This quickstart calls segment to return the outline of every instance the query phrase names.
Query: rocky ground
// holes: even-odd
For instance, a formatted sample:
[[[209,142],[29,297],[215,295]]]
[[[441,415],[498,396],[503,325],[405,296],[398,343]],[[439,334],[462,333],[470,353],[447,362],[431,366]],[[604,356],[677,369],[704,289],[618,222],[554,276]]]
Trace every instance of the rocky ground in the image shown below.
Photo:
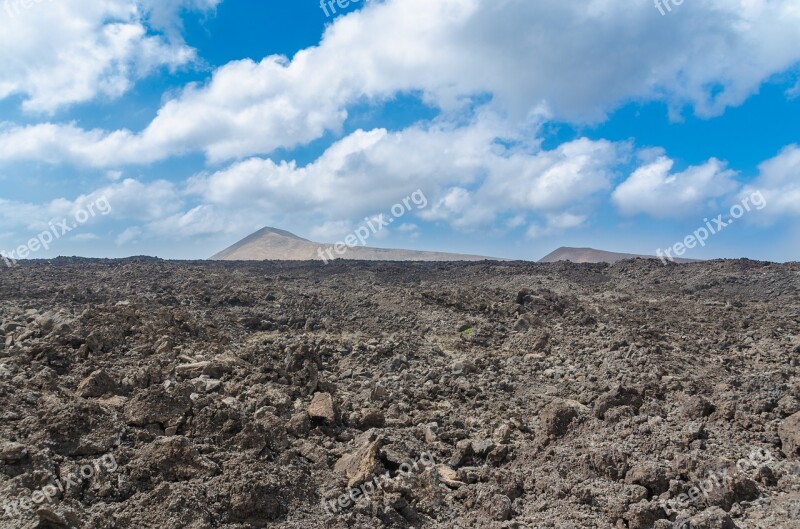
[[[502,263],[439,264],[344,263],[177,263],[149,259],[105,260],[56,259],[0,270],[0,467],[0,528],[405,528],[800,528],[800,265],[734,261],[665,266],[645,259],[609,265]]]

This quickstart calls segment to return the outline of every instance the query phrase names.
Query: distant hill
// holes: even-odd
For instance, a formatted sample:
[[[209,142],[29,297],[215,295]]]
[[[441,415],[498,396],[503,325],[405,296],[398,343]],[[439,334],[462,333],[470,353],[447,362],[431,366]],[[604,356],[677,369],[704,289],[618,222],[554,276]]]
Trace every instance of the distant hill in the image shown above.
[[[380,261],[466,261],[503,260],[490,257],[439,252],[432,252],[397,249],[386,249],[357,246],[347,249],[342,256],[333,251],[329,255],[328,251],[332,249],[332,245],[315,242],[299,237],[287,231],[269,227],[265,227],[211,257],[211,260],[247,261],[252,260],[323,260],[322,256],[353,260]]]
[[[561,261],[570,261],[574,263],[601,263],[603,262],[612,264],[622,260],[639,258],[654,259],[659,259],[654,256],[611,252],[587,248],[579,248],[561,247],[543,258],[538,262],[545,263],[551,263]],[[675,262],[682,263],[696,262],[696,260],[686,259],[675,259]]]

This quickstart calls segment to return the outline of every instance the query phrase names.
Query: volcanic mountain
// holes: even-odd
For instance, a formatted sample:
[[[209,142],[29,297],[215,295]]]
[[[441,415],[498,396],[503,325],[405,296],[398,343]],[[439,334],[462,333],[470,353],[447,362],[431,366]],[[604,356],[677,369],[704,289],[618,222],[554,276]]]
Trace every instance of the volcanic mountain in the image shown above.
[[[387,249],[358,246],[348,248],[340,255],[333,250],[333,245],[314,242],[297,236],[287,231],[269,227],[265,227],[211,257],[210,260],[244,261],[259,260],[320,260],[331,255],[335,258],[371,261],[466,261],[503,260],[489,257],[459,254],[398,249]]]
[[[574,263],[599,263],[603,262],[612,264],[622,260],[639,258],[650,259],[659,259],[654,256],[611,252],[589,248],[581,248],[561,247],[543,258],[538,262],[545,263],[551,263],[561,261],[570,261]],[[674,259],[675,262],[680,263],[696,262],[696,260],[686,259]]]

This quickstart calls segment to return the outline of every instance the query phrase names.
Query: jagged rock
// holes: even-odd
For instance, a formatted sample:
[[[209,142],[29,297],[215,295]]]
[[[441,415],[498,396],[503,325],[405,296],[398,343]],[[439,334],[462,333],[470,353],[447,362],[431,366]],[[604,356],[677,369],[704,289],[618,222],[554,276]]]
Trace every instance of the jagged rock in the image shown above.
[[[355,487],[366,481],[370,480],[381,469],[381,465],[378,455],[380,449],[383,443],[383,439],[379,437],[373,441],[363,446],[353,453],[342,456],[336,463],[334,467],[335,472],[345,475],[348,480],[348,487]]]
[[[706,397],[699,395],[688,397],[682,408],[683,414],[690,419],[699,419],[710,415],[715,411],[715,407]]]
[[[796,459],[800,459],[800,411],[782,421],[779,428],[778,432],[781,442],[782,450],[786,457]]]
[[[95,332],[86,337],[85,343],[87,348],[89,352],[93,353],[97,353],[106,352],[110,349],[110,344],[106,337],[99,333]]]
[[[670,477],[666,468],[654,462],[648,462],[633,466],[627,473],[625,480],[626,483],[640,485],[648,489],[649,493],[656,496],[668,490],[670,482]]]
[[[464,465],[469,458],[474,454],[472,441],[468,439],[462,439],[456,443],[456,447],[449,464],[452,468],[457,468]]]
[[[426,443],[430,444],[436,442],[438,439],[437,430],[438,432],[439,427],[437,423],[431,423],[422,426],[422,431],[423,437]]]
[[[36,515],[42,527],[47,526],[52,526],[58,528],[66,528],[79,527],[81,523],[81,517],[71,510],[62,506],[50,506],[46,505],[36,508]]]
[[[28,457],[28,451],[26,446],[20,443],[10,442],[0,443],[0,460],[8,462],[18,462]]]
[[[643,500],[642,501],[632,504],[623,517],[627,522],[628,529],[649,529],[653,528],[656,522],[661,519],[665,518],[665,513],[657,504]]]
[[[288,432],[298,437],[302,437],[308,434],[311,426],[310,419],[307,412],[302,412],[292,416],[286,426]]]
[[[683,426],[678,439],[682,446],[688,447],[693,441],[701,439],[705,432],[705,427],[703,423],[692,421]]]
[[[155,386],[147,391],[136,395],[133,399],[128,402],[125,409],[125,419],[128,424],[135,426],[145,426],[149,424],[160,424],[166,426],[173,426],[186,416],[191,406],[191,401],[188,397],[181,394],[172,394],[160,386]]]
[[[0,518],[0,529],[65,527],[62,506],[78,514],[74,527],[168,527],[381,527],[562,528],[572,527],[672,529],[677,519],[719,528],[735,523],[790,529],[800,502],[794,487],[800,461],[780,453],[796,445],[791,428],[800,390],[790,354],[796,343],[798,265],[726,260],[665,267],[659,261],[626,261],[611,265],[496,263],[319,263],[182,263],[153,260],[94,261],[63,259],[32,260],[0,276],[0,340],[13,335],[15,344],[0,355],[0,503],[22,497],[113,454],[120,464],[115,472],[101,471],[40,506],[53,512],[46,520],[31,510],[21,519]],[[39,320],[47,311],[70,315],[68,335]],[[522,313],[539,318],[527,333],[510,328]],[[668,517],[661,502],[689,498]],[[106,392],[100,370],[117,382],[117,388]],[[454,332],[461,322],[474,332],[460,336]],[[432,466],[414,466],[429,451]],[[708,487],[710,472],[720,480]]]
[[[186,364],[177,365],[175,369],[176,375],[180,378],[196,378],[203,374],[205,370],[212,364],[208,361],[202,361]]]
[[[711,507],[691,518],[689,522],[689,526],[695,529],[736,529],[737,527],[730,515],[718,507]]]
[[[612,448],[599,448],[591,452],[590,457],[590,467],[600,475],[614,481],[623,479],[629,471],[628,459],[626,455],[620,451]],[[637,479],[634,474],[631,479]]]
[[[514,330],[522,332],[526,331],[535,327],[540,323],[539,319],[531,313],[523,313],[515,322],[514,326]]]
[[[358,415],[357,424],[360,429],[370,428],[377,428],[385,426],[386,420],[384,413],[378,409],[367,409],[362,411]]]
[[[385,399],[389,396],[388,392],[384,386],[380,384],[375,384],[370,394],[370,399],[373,401],[381,401]]]
[[[553,439],[563,437],[567,432],[572,422],[587,413],[588,409],[578,402],[559,399],[555,399],[543,408],[539,415],[541,429],[544,436]]]
[[[503,424],[494,431],[493,437],[496,442],[500,444],[507,444],[510,442],[512,431],[511,426],[507,424]]]
[[[311,419],[315,419],[322,420],[330,424],[334,424],[337,419],[337,415],[332,396],[328,393],[316,393],[313,398],[308,408],[308,414]]]
[[[104,369],[100,369],[93,372],[79,384],[76,392],[80,397],[87,398],[98,398],[108,394],[112,394],[118,391],[119,385]]]
[[[188,438],[181,436],[173,436],[160,438],[142,448],[137,459],[140,463],[130,469],[132,479],[153,480],[157,478],[172,482],[212,476],[220,472],[220,468],[217,464],[200,454]]]
[[[492,498],[489,504],[489,514],[493,520],[502,521],[510,520],[513,514],[513,508],[511,499],[507,496],[499,494],[495,494]]]
[[[636,410],[642,403],[641,397],[637,392],[622,386],[618,386],[599,396],[594,404],[594,415],[598,418],[603,419],[607,411],[615,407],[630,406]]]
[[[700,466],[695,475],[695,487],[700,488],[702,484],[707,491],[707,505],[720,507],[726,512],[730,510],[734,504],[745,501],[753,501],[761,495],[757,483],[741,472],[731,463],[727,461],[723,461],[716,463],[708,463]]]
[[[449,487],[455,489],[459,488],[466,484],[463,482],[458,480],[458,473],[453,469],[445,465],[437,465],[435,468],[440,481]]]

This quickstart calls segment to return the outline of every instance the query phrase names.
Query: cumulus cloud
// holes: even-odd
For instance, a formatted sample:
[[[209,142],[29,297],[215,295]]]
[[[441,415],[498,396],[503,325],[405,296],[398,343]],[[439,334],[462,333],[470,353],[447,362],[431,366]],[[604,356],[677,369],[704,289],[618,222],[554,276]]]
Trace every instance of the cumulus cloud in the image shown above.
[[[118,246],[123,246],[132,242],[135,242],[142,234],[142,229],[136,226],[127,228],[116,237],[115,241]]]
[[[71,240],[79,242],[84,242],[96,240],[100,239],[99,235],[92,233],[80,233],[82,234],[77,234],[71,237],[70,236]]]
[[[327,240],[350,231],[367,216],[388,212],[389,208],[420,188],[430,203],[423,209],[414,209],[403,222],[414,223],[413,219],[447,224],[464,231],[489,226],[499,217],[516,217],[515,226],[523,226],[526,218],[586,210],[595,196],[609,189],[617,165],[627,157],[628,146],[608,142],[579,139],[550,150],[541,149],[536,140],[498,143],[496,139],[507,131],[491,113],[479,113],[470,123],[458,126],[442,121],[417,125],[394,133],[384,129],[358,130],[333,143],[318,159],[302,167],[293,162],[254,157],[237,162],[217,171],[198,174],[181,185],[164,181],[144,182],[114,174],[118,179],[78,199],[58,201],[58,213],[62,215],[104,195],[112,205],[114,217],[136,221],[136,237],[178,238],[205,235],[241,233],[269,224],[293,226]],[[55,213],[55,203],[43,210],[14,214],[16,218],[44,218]],[[21,209],[23,205],[15,204],[6,211]]]
[[[78,0],[38,1],[26,8],[21,1],[8,0],[0,8],[0,97],[21,96],[26,111],[51,113],[65,106],[90,101],[98,97],[115,98],[129,90],[134,82],[161,67],[174,68],[193,60],[196,52],[178,40],[172,41],[164,36],[152,32],[145,19],[146,13],[137,0],[100,0],[89,2]],[[172,0],[153,10],[166,21],[174,11],[186,8],[208,9],[218,2],[194,0]]]
[[[532,224],[527,231],[527,236],[532,239],[560,233],[566,230],[577,228],[583,225],[588,218],[584,215],[575,214],[567,212],[557,214],[547,214],[545,225],[536,224]]]
[[[411,210],[396,233],[415,237],[422,222],[444,223],[458,229],[491,228],[501,221],[508,229],[525,227],[528,238],[539,238],[586,226],[596,199],[606,198],[617,166],[627,163],[628,146],[581,139],[551,150],[522,151],[485,142],[489,136],[479,121],[468,127],[456,129],[434,125],[390,133],[384,130],[358,131],[331,146],[319,159],[301,168],[295,163],[253,158],[212,173],[199,174],[181,186],[166,181],[144,182],[128,178],[71,199],[62,198],[39,204],[0,200],[0,224],[34,230],[44,229],[49,221],[68,216],[104,196],[113,209],[108,218],[136,223],[116,236],[118,246],[148,238],[178,240],[190,237],[241,234],[267,225],[290,226],[319,240],[339,240],[366,217],[386,210],[420,188],[429,201],[426,208]],[[761,191],[767,203],[764,214],[797,216],[800,193],[797,176],[800,165],[800,146],[789,146],[774,158],[761,164],[759,178],[741,189],[733,179],[734,173],[717,160],[679,172],[671,172],[674,162],[667,157],[646,155],[642,166],[612,192],[612,200],[627,214],[642,213],[657,217],[673,217],[711,206],[708,201],[731,202],[737,190],[745,197]],[[554,174],[570,174],[562,183],[568,192],[547,193]],[[394,154],[400,145],[418,156],[398,161]],[[447,159],[435,155],[438,149],[449,149]],[[387,186],[375,185],[376,174]]]
[[[741,197],[746,197],[760,191],[767,203],[763,211],[764,216],[773,219],[783,216],[800,216],[800,145],[790,145],[785,148],[775,157],[766,161],[759,166],[759,176],[741,190]]]
[[[337,221],[327,221],[311,229],[311,235],[316,240],[325,242],[328,241],[338,241],[343,239],[348,234],[353,232],[355,226],[350,220],[339,220]]]
[[[597,193],[610,188],[616,166],[626,157],[627,147],[604,141],[576,140],[549,151],[525,146],[502,147],[494,142],[495,134],[492,120],[478,120],[468,126],[455,128],[441,123],[415,127],[392,133],[385,130],[357,131],[335,143],[314,162],[301,168],[294,163],[255,158],[236,163],[221,171],[195,177],[187,188],[204,202],[238,210],[254,209],[288,214],[293,211],[323,215],[333,220],[356,219],[382,211],[417,189],[422,189],[431,204],[417,214],[426,221],[442,221],[458,228],[469,229],[490,224],[500,215],[526,213],[554,213],[582,207]]]
[[[107,217],[145,222],[155,222],[181,211],[184,204],[181,192],[174,184],[164,181],[158,181],[147,183],[132,179],[127,179],[99,188],[89,193],[82,194],[73,199],[59,198],[41,203],[33,203],[0,199],[0,224],[32,231],[39,231],[49,229],[49,224],[67,218],[74,218],[79,211],[89,212],[94,211],[100,213],[90,216],[89,223],[98,222]],[[108,202],[108,210],[102,211],[91,205],[104,204]]]
[[[405,233],[416,234],[419,230],[419,226],[415,224],[411,223],[404,223],[397,227],[397,231]]]
[[[608,197],[620,167],[631,156],[631,145],[583,138],[544,150],[535,132],[543,118],[592,123],[627,101],[662,101],[677,114],[689,107],[700,116],[712,116],[741,103],[774,74],[794,69],[800,60],[800,10],[795,3],[773,0],[700,0],[684,4],[675,16],[661,17],[652,4],[615,0],[568,2],[561,0],[387,0],[335,19],[318,45],[288,57],[233,61],[215,70],[205,82],[187,85],[167,99],[143,130],[89,130],[76,123],[0,124],[0,163],[31,161],[102,168],[109,185],[74,200],[61,199],[42,205],[0,201],[0,218],[5,224],[33,226],[105,194],[114,208],[114,216],[137,223],[117,237],[124,244],[147,236],[178,237],[244,232],[267,224],[299,226],[324,239],[388,207],[417,189],[423,190],[431,203],[406,221],[444,223],[464,231],[500,222],[510,228],[525,228],[533,238],[587,225],[597,199]],[[74,103],[123,94],[136,80],[161,67],[175,68],[195,59],[180,37],[181,10],[213,10],[221,0],[102,0],[89,4],[63,0],[42,4],[10,18],[0,18],[0,99],[19,95],[26,110],[50,112]],[[644,214],[659,218],[680,217],[704,210],[739,189],[734,173],[717,159],[678,172],[663,151],[639,152],[641,165],[611,193],[613,203],[626,215]],[[415,94],[440,111],[437,119],[401,130],[358,130],[335,141],[319,158],[306,166],[268,156],[276,150],[302,146],[331,132],[339,136],[351,108],[363,102],[379,104],[399,94]],[[761,166],[759,181],[775,213],[797,214],[798,147],[792,146]],[[124,179],[128,165],[151,163],[198,151],[214,166],[182,183]]]
[[[223,0],[139,0],[144,8],[149,26],[156,30],[163,32],[171,41],[177,41],[182,39],[183,22],[181,17],[186,11],[213,12]]]
[[[627,100],[664,101],[676,112],[690,105],[700,116],[712,116],[741,103],[773,75],[794,68],[800,60],[800,11],[794,3],[777,0],[699,0],[681,7],[680,16],[662,17],[650,3],[624,0],[591,0],[587,2],[508,0],[388,0],[342,16],[329,26],[319,45],[300,51],[291,59],[274,55],[257,62],[243,59],[218,68],[206,84],[189,86],[165,104],[144,131],[79,131],[63,123],[50,130],[69,144],[51,154],[50,159],[104,166],[154,161],[185,152],[203,152],[211,162],[267,154],[279,148],[292,148],[341,129],[351,105],[363,101],[381,101],[400,93],[416,92],[446,115],[489,95],[492,109],[516,127],[542,111],[554,118],[576,121],[597,120]],[[179,56],[165,55],[162,41],[134,47],[152,51],[146,65],[184,61],[186,51],[173,45],[165,48]],[[112,94],[126,88],[130,75],[111,76],[119,81],[99,85]],[[45,154],[45,141],[36,149],[0,155],[0,160]],[[4,134],[3,142],[14,142],[14,135],[41,135],[18,127]]]
[[[613,191],[612,200],[624,215],[644,214],[659,218],[680,218],[699,213],[715,207],[713,200],[729,194],[739,187],[734,178],[737,173],[726,168],[725,163],[713,158],[703,165],[689,167],[685,171],[672,172],[675,161],[663,155],[653,161],[645,164],[637,169]]]

